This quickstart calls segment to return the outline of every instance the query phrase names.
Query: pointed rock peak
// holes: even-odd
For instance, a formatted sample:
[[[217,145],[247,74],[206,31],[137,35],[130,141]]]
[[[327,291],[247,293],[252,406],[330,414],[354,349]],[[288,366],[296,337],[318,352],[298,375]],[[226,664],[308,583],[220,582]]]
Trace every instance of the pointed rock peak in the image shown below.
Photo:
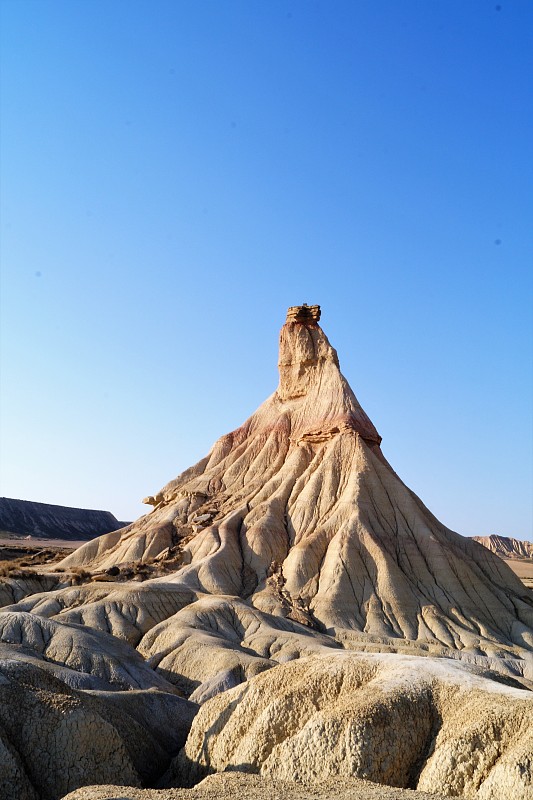
[[[280,374],[279,396],[283,401],[305,396],[318,378],[318,369],[329,359],[338,367],[338,360],[336,352],[332,347],[318,324],[321,315],[320,306],[301,305],[288,308],[286,324],[281,328],[278,366]]]
[[[305,305],[289,307],[286,321],[281,330],[278,362],[280,381],[276,394],[279,400],[290,405],[299,400],[301,405],[297,420],[293,418],[293,435],[296,431],[305,438],[322,439],[344,430],[354,430],[368,440],[378,444],[382,441],[374,426],[360,405],[340,370],[337,353],[318,323],[321,315],[320,305]]]

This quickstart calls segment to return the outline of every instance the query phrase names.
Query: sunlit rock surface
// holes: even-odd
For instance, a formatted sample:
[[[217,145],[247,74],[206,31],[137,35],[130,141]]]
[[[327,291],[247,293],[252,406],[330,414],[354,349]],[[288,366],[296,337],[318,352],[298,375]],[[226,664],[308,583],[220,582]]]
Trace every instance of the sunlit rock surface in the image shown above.
[[[187,744],[173,766],[173,776],[179,782],[195,782],[209,771],[222,771],[230,768],[256,772],[271,779],[314,783],[332,776],[355,776],[385,784],[459,796],[499,800],[504,796],[525,800],[532,797],[533,698],[530,692],[500,685],[444,659],[424,659],[375,654],[336,653],[291,662],[266,673],[207,702],[195,719]]]
[[[522,558],[533,559],[533,542],[492,534],[488,536],[471,537],[476,541],[502,558]]]
[[[261,611],[291,618],[330,634],[346,628],[375,636],[431,642],[453,649],[493,655],[510,646],[533,651],[533,597],[509,568],[484,547],[447,529],[402,482],[381,454],[380,437],[339,370],[338,356],[318,324],[316,310],[299,314],[292,309],[280,335],[280,383],[276,392],[237,430],[218,439],[209,455],[150,498],[155,508],[119,536],[114,532],[82,547],[62,562],[63,568],[86,566],[108,568],[135,559],[152,558],[173,547],[180,567],[161,581],[174,583],[200,594],[240,596]]]
[[[155,745],[148,772],[122,729],[110,733],[112,777],[101,766],[101,735],[81,736],[90,766],[80,771],[48,745],[50,770],[71,775],[69,784],[38,785],[20,766],[25,760],[14,722],[2,729],[4,772],[23,797],[53,800],[70,789],[92,783],[124,784],[193,782],[210,771],[238,768],[262,773],[249,784],[251,796],[263,796],[264,786],[297,781],[309,786],[359,777],[385,784],[483,800],[532,798],[533,747],[531,736],[533,669],[533,595],[496,554],[441,524],[395,473],[382,454],[380,435],[339,370],[338,356],[319,325],[319,306],[292,306],[280,335],[279,387],[241,427],[217,440],[209,454],[146,500],[154,509],[129,526],[90,541],[57,564],[28,570],[21,578],[6,577],[0,587],[0,658],[35,674],[76,709],[82,731],[85,707],[92,732],[99,729],[93,713],[127,715],[136,730],[147,731],[146,746]],[[183,738],[200,707],[184,750],[164,775],[177,743],[167,732],[173,725]],[[10,673],[4,692],[17,699],[23,691],[40,708],[34,685],[14,686]],[[73,764],[79,751],[72,736]],[[185,707],[180,693],[195,701]]]

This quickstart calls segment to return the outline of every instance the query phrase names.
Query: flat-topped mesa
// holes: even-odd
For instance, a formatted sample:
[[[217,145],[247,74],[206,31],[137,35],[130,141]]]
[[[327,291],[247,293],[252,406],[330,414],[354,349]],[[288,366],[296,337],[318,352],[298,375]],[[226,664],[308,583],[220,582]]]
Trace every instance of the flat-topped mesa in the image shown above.
[[[315,322],[316,323],[320,320],[321,310],[319,305],[312,305],[302,304],[304,305],[290,307],[288,308],[286,322],[311,323]]]

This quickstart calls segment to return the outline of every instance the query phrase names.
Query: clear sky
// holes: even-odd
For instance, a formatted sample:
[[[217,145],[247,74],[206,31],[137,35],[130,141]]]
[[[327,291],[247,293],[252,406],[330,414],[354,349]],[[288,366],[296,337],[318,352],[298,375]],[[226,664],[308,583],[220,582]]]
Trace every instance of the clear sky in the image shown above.
[[[1,495],[111,511],[120,519],[133,519],[146,510],[139,502],[203,456],[217,437],[241,424],[277,386],[277,336],[289,304],[321,303],[323,327],[339,354],[343,372],[383,438],[383,451],[401,477],[446,525],[466,535],[497,533],[533,540],[532,348],[533,140],[533,2],[524,0],[341,0],[284,2],[280,0],[2,0],[2,250]]]

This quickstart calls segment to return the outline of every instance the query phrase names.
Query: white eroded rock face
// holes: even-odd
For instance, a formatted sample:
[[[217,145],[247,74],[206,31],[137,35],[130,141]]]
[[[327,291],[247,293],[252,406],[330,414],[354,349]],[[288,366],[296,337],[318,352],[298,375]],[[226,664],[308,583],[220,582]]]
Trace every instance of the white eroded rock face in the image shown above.
[[[205,703],[196,718],[184,750],[174,764],[174,779],[193,782],[208,772],[231,768],[260,773],[270,779],[315,783],[332,776],[358,776],[378,783],[487,800],[499,800],[503,797],[525,800],[533,797],[533,698],[528,691],[503,686],[468,672],[464,665],[447,661],[378,654],[337,653],[294,661],[276,668]]]

